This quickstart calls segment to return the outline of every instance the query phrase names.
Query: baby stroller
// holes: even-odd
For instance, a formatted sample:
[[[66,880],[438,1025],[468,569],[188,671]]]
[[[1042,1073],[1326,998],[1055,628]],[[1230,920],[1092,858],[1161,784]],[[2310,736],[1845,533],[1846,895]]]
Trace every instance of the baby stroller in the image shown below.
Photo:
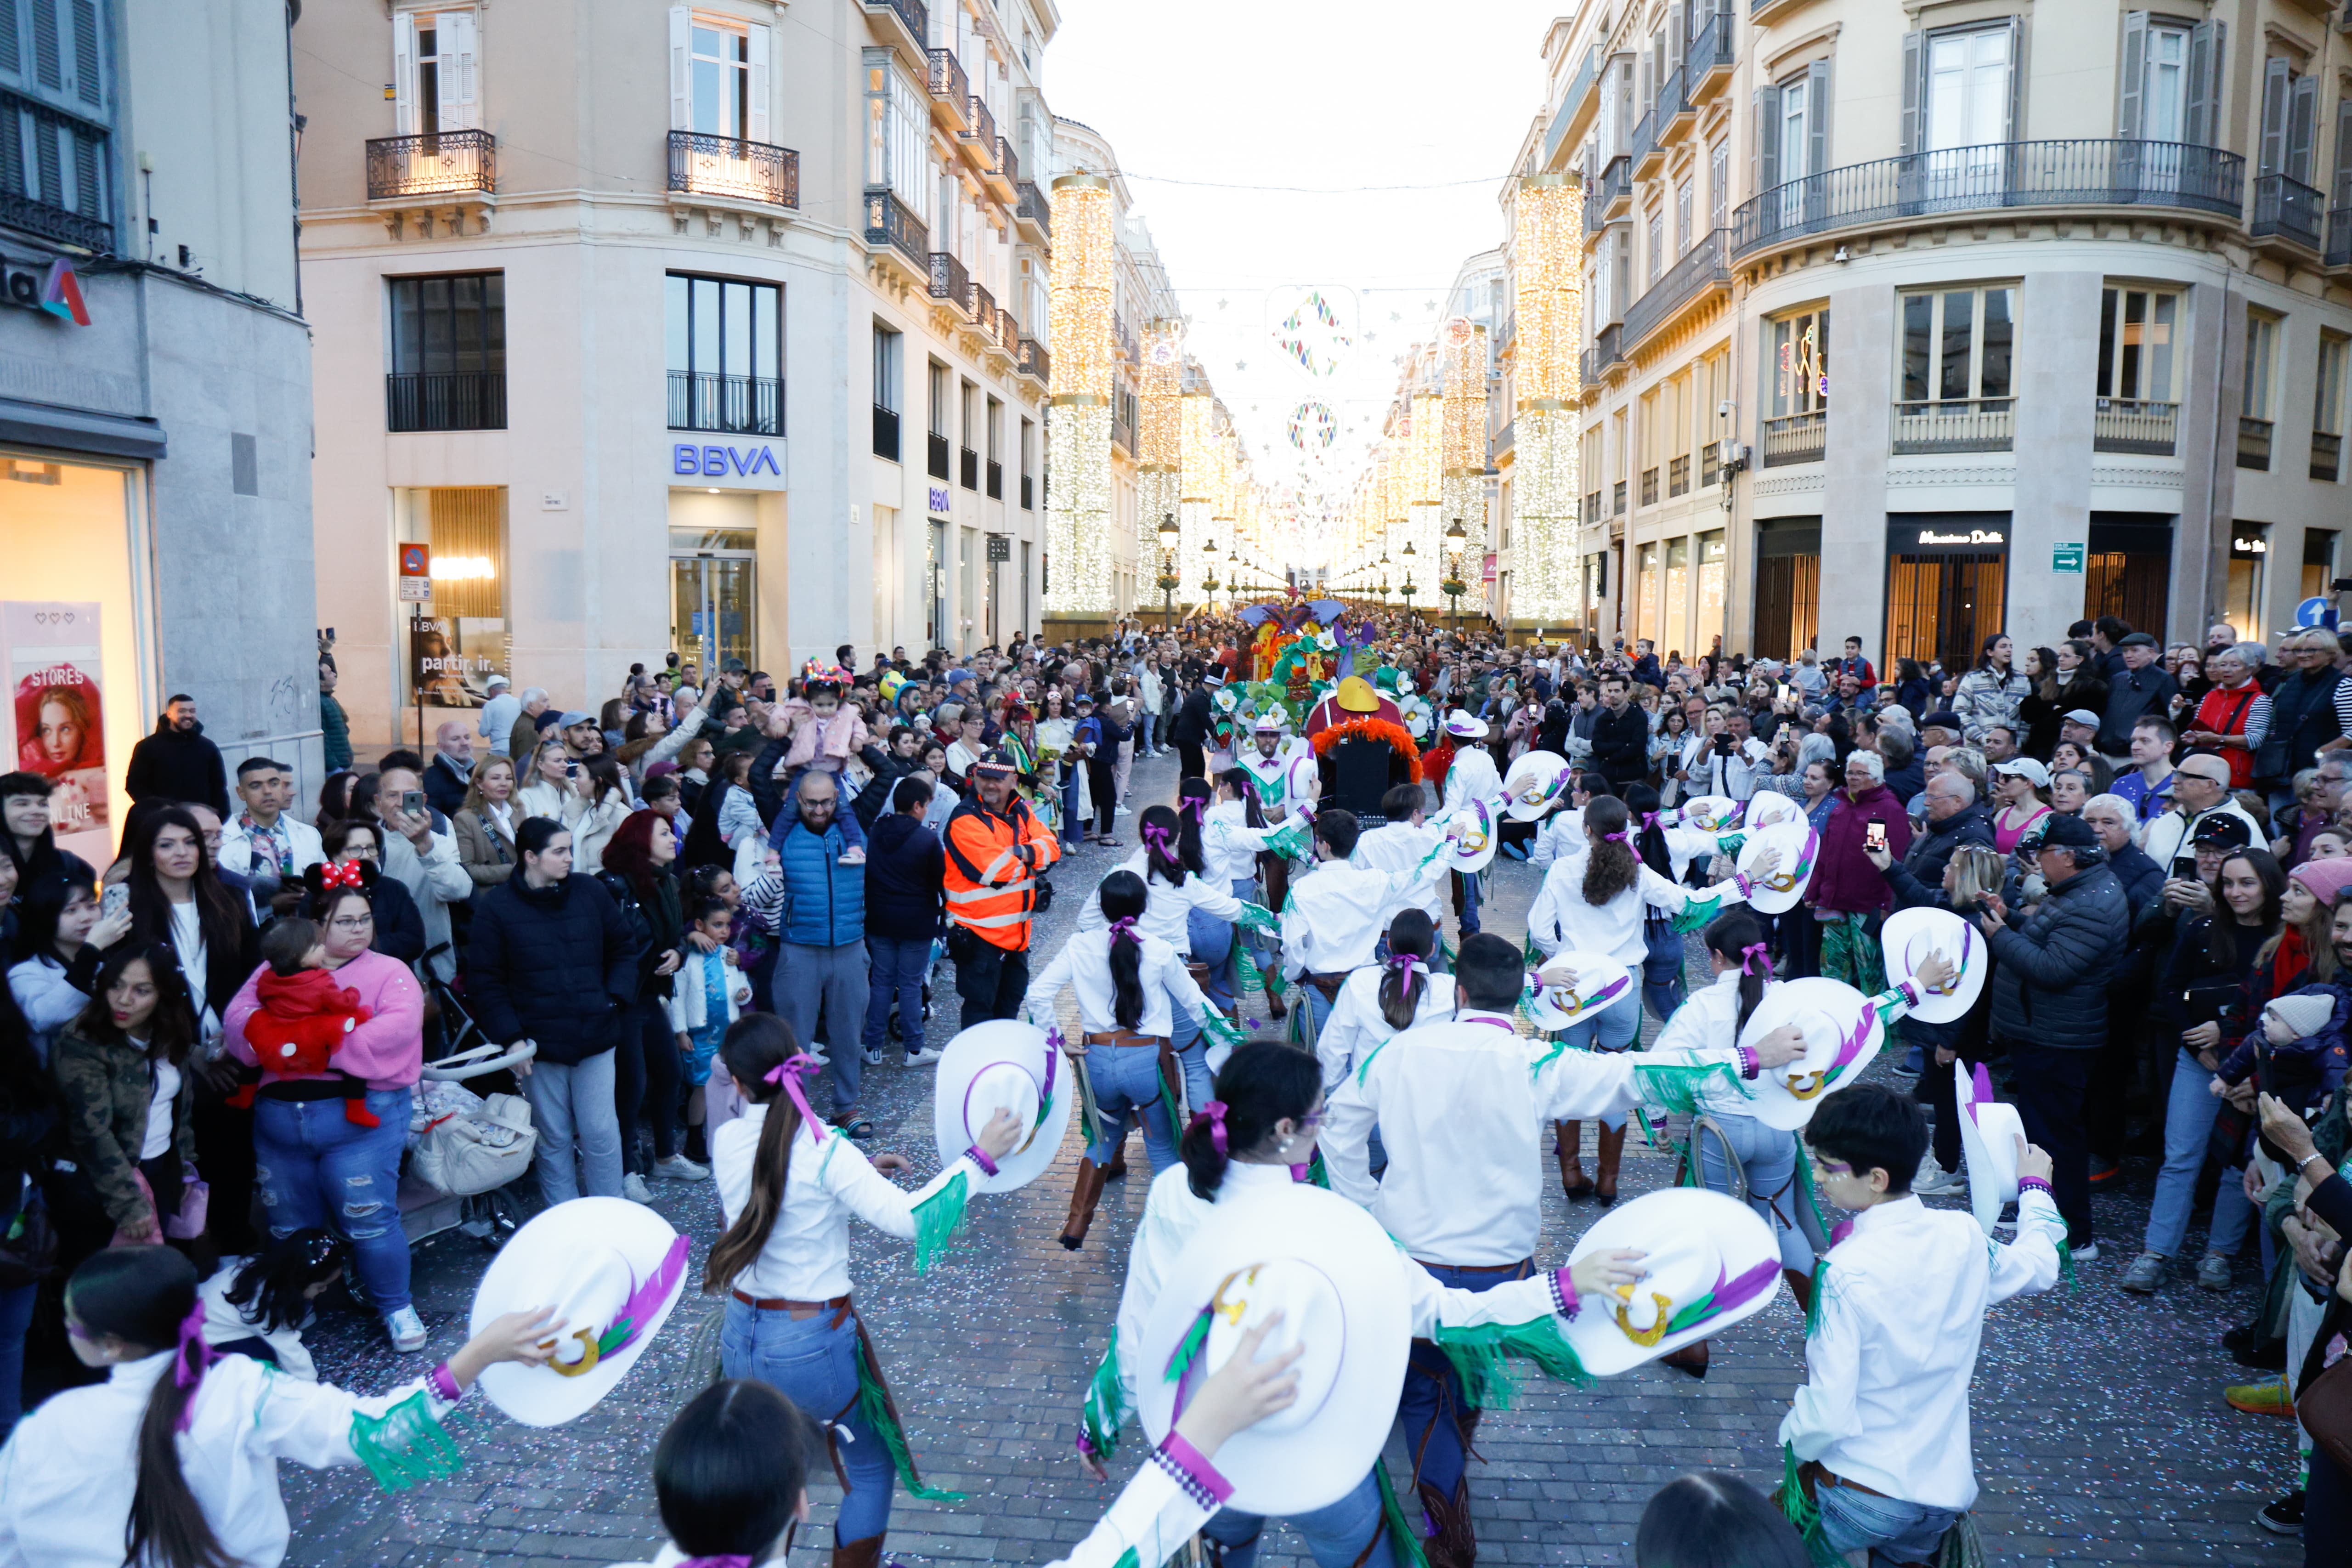
[[[510,1070],[535,1056],[535,1047],[526,1043],[511,1049],[486,1043],[425,1065],[413,1101],[408,1155],[397,1193],[402,1226],[411,1246],[455,1227],[495,1251],[526,1217],[508,1187],[529,1171],[537,1142],[528,1102],[520,1094],[494,1093],[485,1098],[462,1086],[467,1080]]]

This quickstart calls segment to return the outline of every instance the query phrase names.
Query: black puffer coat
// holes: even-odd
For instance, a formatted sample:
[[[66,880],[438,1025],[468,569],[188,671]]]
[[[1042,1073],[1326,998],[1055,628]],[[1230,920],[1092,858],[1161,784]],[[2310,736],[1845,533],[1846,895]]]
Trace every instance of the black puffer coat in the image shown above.
[[[503,1045],[528,1038],[538,1044],[540,1059],[567,1067],[614,1047],[620,1038],[621,1011],[638,997],[641,947],[611,896],[591,875],[580,873],[543,888],[531,888],[520,874],[488,890],[474,915],[468,963],[468,999],[488,1039]]]
[[[2122,886],[2109,867],[2098,863],[2052,887],[2033,914],[2016,924],[1999,927],[1989,941],[1996,964],[1990,978],[1993,1034],[2053,1048],[2095,1050],[2105,1043],[2107,987],[2122,960],[2132,923]]]

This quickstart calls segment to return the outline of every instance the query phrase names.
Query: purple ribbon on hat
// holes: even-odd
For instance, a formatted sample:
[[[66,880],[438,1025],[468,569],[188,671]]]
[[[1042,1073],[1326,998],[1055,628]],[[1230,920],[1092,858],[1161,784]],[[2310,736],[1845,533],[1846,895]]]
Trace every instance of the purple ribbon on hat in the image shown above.
[[[1768,943],[1758,942],[1741,949],[1741,969],[1743,973],[1762,974],[1769,978],[1770,972],[1770,962]]]
[[[188,1432],[193,1422],[194,1395],[206,1371],[216,1358],[212,1348],[204,1336],[205,1310],[201,1299],[193,1305],[179,1327],[173,1363],[173,1377],[176,1387],[191,1391],[176,1422],[176,1432]]]
[[[825,1133],[816,1131],[827,1126],[813,1110],[804,1094],[803,1081],[822,1072],[822,1067],[806,1055],[796,1053],[782,1059],[764,1076],[765,1082],[779,1086],[802,1116],[804,1123],[822,1142]]]
[[[1228,1107],[1223,1100],[1210,1100],[1192,1119],[1191,1125],[1197,1126],[1205,1121],[1210,1125],[1213,1144],[1220,1157],[1228,1155],[1228,1136],[1225,1119]]]

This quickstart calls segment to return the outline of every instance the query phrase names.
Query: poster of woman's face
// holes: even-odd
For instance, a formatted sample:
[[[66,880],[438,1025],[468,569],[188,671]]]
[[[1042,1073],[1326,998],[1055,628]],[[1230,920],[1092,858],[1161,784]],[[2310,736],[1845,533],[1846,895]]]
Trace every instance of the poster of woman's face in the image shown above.
[[[49,664],[17,679],[13,695],[19,768],[51,780],[58,786],[51,798],[52,819],[60,834],[103,827],[108,823],[102,701],[99,681],[71,662]]]

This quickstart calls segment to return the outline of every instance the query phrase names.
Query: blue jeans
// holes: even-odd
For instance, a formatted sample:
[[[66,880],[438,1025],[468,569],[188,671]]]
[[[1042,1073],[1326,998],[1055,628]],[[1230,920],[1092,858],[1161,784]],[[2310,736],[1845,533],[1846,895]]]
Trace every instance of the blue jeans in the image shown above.
[[[2145,1249],[2169,1258],[2178,1256],[2186,1239],[2197,1183],[2207,1159],[2209,1141],[2222,1101],[2209,1091],[2212,1074],[2183,1048],[2174,1068],[2165,1122],[2165,1157],[2158,1180],[2144,1244]],[[2206,1250],[2233,1258],[2242,1247],[2255,1214],[2240,1184],[2225,1172],[2216,1193]]]
[[[879,1051],[886,1044],[888,1019],[894,997],[899,1009],[902,1046],[909,1055],[925,1046],[920,996],[931,951],[931,939],[899,939],[869,933],[865,940],[869,962],[870,988],[863,1041],[866,1048]]]
[[[1961,1516],[1958,1511],[1862,1492],[1851,1487],[1821,1485],[1815,1490],[1822,1537],[1840,1554],[1869,1549],[1871,1568],[1891,1568],[1899,1564],[1934,1562],[1944,1535]]]
[[[399,1169],[411,1114],[411,1089],[369,1091],[365,1107],[381,1120],[379,1127],[365,1128],[347,1121],[341,1099],[307,1101],[259,1099],[255,1103],[256,1177],[272,1237],[281,1239],[297,1230],[334,1226],[352,1244],[354,1267],[371,1306],[383,1315],[411,1305],[409,1243],[400,1223],[397,1197]]]
[[[579,1166],[584,1167],[588,1196],[623,1196],[622,1151],[615,1097],[615,1055],[608,1049],[570,1066],[537,1060],[520,1084],[530,1104],[539,1140],[534,1160],[542,1198],[548,1206],[582,1195],[579,1172],[575,1167],[575,1142]]]
[[[1775,1229],[1784,1268],[1811,1275],[1816,1254],[1799,1224],[1800,1196],[1797,1190],[1797,1135],[1772,1128],[1754,1118],[1710,1110],[1707,1118],[1723,1132],[1721,1143],[1694,1124],[1692,1140],[1698,1152],[1700,1176],[1707,1189],[1731,1194],[1730,1167],[1722,1152],[1726,1142],[1739,1162],[1746,1184],[1748,1205]]]
[[[1645,921],[1646,955],[1642,968],[1643,1000],[1663,1025],[1685,999],[1685,953],[1683,935],[1673,929],[1670,921],[1660,920]]]
[[[1620,1002],[1606,1011],[1556,1033],[1553,1037],[1573,1048],[1613,1052],[1628,1049],[1639,1040],[1641,1009]],[[1626,1124],[1626,1112],[1620,1111],[1598,1120],[1612,1130],[1622,1130]]]
[[[1464,937],[1481,931],[1480,914],[1482,897],[1482,873],[1452,872],[1456,894],[1460,931]]]
[[[814,1037],[820,1016],[824,1018],[833,1093],[831,1110],[816,1105],[819,1113],[845,1118],[856,1107],[860,1089],[863,1060],[858,1043],[865,1032],[869,984],[866,944],[862,940],[833,945],[782,944],[775,990],[778,1012],[805,1050]]]
[[[1236,927],[1196,909],[1186,912],[1191,959],[1207,965],[1211,975],[1204,988],[1212,1003],[1221,1008],[1234,1005],[1235,990],[1233,960],[1235,945]]]
[[[730,1296],[721,1330],[722,1369],[727,1378],[757,1378],[782,1392],[813,1421],[845,1429],[829,1435],[848,1483],[835,1525],[836,1547],[880,1536],[887,1530],[895,1479],[894,1463],[881,1438],[858,1409],[857,1325],[845,1317],[836,1328],[830,1311],[796,1321],[788,1311],[760,1310]],[[809,1474],[824,1478],[832,1467],[818,1455],[810,1455]]]
[[[1349,1568],[1360,1559],[1366,1568],[1393,1568],[1395,1558],[1387,1537],[1377,1479],[1369,1471],[1356,1488],[1337,1501],[1307,1513],[1290,1516],[1286,1521],[1301,1536],[1318,1568]],[[1202,1526],[1202,1534],[1223,1547],[1224,1568],[1253,1568],[1265,1519],[1261,1516],[1229,1509],[1219,1511]]]
[[[1065,847],[1075,848],[1085,843],[1085,831],[1079,820],[1080,806],[1086,786],[1084,768],[1075,766],[1068,769],[1068,776],[1061,782],[1062,823],[1061,837]]]
[[[1407,1454],[1418,1456],[1413,1479],[1418,1486],[1431,1488],[1451,1500],[1463,1501],[1468,1429],[1475,1425],[1476,1412],[1465,1404],[1465,1391],[1449,1358],[1431,1341],[1415,1339],[1412,1344],[1398,1414],[1404,1426]],[[1530,1268],[1469,1270],[1428,1262],[1428,1271],[1440,1285],[1481,1293],[1527,1275]]]
[[[1171,1168],[1178,1161],[1171,1108],[1167,1105],[1158,1072],[1159,1051],[1150,1047],[1098,1045],[1085,1047],[1086,1065],[1100,1114],[1099,1139],[1087,1148],[1087,1157],[1099,1165],[1108,1163],[1124,1142],[1129,1121],[1140,1121],[1154,1174]]]
[[[27,1285],[0,1291],[0,1438],[12,1429],[22,1415],[22,1381],[25,1340],[38,1293],[38,1285]]]

